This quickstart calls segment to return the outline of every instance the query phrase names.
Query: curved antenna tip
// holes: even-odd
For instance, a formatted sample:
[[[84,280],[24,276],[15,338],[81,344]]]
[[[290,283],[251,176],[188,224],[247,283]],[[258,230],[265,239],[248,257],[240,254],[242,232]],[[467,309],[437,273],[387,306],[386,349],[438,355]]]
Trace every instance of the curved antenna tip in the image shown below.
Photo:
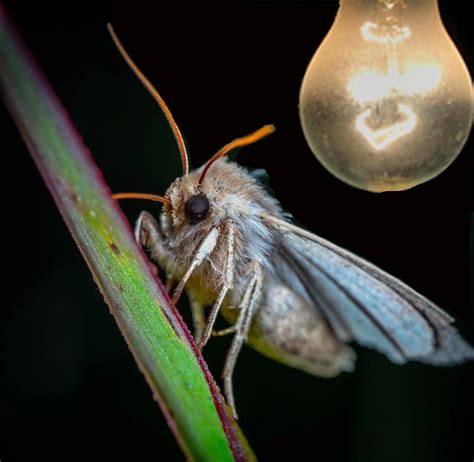
[[[205,177],[209,169],[215,161],[224,156],[234,149],[238,147],[246,146],[255,142],[273,133],[276,129],[273,124],[269,124],[262,127],[256,131],[250,134],[240,138],[234,140],[227,144],[222,148],[205,164],[200,176],[198,180],[198,187],[202,184]]]

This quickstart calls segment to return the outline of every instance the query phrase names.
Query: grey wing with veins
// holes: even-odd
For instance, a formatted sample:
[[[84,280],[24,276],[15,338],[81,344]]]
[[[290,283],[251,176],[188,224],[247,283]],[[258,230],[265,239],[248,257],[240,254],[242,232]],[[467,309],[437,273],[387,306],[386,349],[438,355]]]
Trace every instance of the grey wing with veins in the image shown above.
[[[277,225],[281,231],[280,254],[293,273],[286,271],[279,275],[284,279],[297,277],[300,283],[292,285],[299,296],[312,303],[327,321],[337,338],[342,342],[354,341],[383,353],[393,362],[402,364],[409,360],[413,360],[438,365],[454,365],[474,358],[474,349],[461,336],[453,325],[453,319],[436,305],[401,281],[372,264],[348,251],[318,236],[279,219],[272,219],[273,225]]]

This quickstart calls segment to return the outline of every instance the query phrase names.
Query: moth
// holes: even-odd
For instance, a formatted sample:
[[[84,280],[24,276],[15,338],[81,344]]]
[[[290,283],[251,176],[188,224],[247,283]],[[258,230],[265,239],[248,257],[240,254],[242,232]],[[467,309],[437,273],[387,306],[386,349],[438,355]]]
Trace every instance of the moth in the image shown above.
[[[177,301],[184,289],[188,294],[192,311],[196,341],[201,349],[212,335],[233,334],[233,339],[225,362],[223,374],[225,396],[236,416],[232,384],[232,376],[238,355],[244,343],[270,358],[317,376],[332,377],[354,369],[356,355],[348,343],[353,341],[383,353],[393,362],[403,364],[410,360],[443,366],[458,364],[474,358],[474,349],[460,335],[453,325],[454,319],[426,298],[398,279],[360,257],[292,223],[277,200],[245,169],[227,159],[226,155],[235,148],[250,144],[272,133],[274,126],[266,126],[252,134],[235,140],[225,146],[200,168],[190,171],[187,153],[183,138],[165,102],[133,62],[109,25],[109,30],[120,53],[163,110],[177,141],[183,165],[183,174],[170,185],[164,196],[136,193],[113,194],[116,199],[149,199],[163,202],[163,211],[158,221],[147,211],[141,212],[135,227],[136,239],[150,254],[153,261],[166,271],[169,280],[177,282],[172,299]],[[213,332],[214,323],[220,312],[231,325],[221,332]],[[209,306],[210,310],[206,320],[206,310]]]

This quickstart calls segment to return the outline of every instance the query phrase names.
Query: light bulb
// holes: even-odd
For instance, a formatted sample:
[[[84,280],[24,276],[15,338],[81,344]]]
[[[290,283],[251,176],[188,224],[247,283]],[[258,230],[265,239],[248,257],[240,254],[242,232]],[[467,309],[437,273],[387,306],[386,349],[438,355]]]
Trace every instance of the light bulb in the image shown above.
[[[436,0],[340,0],[340,8],[332,28],[316,52],[305,74],[300,93],[300,117],[307,142],[318,159],[336,177],[356,187],[376,192],[407,189],[436,177],[453,161],[466,141],[472,124],[472,83],[466,66],[442,24]]]

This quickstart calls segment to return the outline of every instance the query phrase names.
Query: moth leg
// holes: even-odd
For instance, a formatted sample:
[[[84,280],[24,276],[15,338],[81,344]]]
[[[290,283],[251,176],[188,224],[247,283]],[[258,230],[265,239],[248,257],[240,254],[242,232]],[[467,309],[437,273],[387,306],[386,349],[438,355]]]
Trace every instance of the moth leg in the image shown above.
[[[218,331],[213,330],[211,335],[214,337],[220,337],[235,333],[236,329],[235,323],[234,325],[228,327]],[[227,306],[227,309],[236,310],[236,309],[240,309],[239,307],[231,306]]]
[[[206,326],[205,311],[204,306],[190,296],[189,299],[191,308],[194,330],[194,339],[196,343],[199,343],[202,338]]]
[[[212,336],[216,337],[220,337],[228,335],[236,332],[236,326],[234,325],[227,328],[217,331],[212,331]]]
[[[222,376],[224,380],[224,392],[228,403],[232,410],[234,416],[237,420],[237,415],[233,391],[232,377],[237,359],[244,342],[247,340],[247,336],[250,328],[252,319],[258,306],[262,294],[263,278],[263,271],[261,265],[256,262],[252,262],[252,275],[241,302],[239,306],[241,310],[235,326],[235,334],[226,358]]]
[[[172,301],[175,305],[179,298],[185,286],[193,272],[207,257],[211,254],[215,247],[220,233],[218,227],[213,227],[211,230],[202,241],[197,248],[192,261],[188,269],[176,287],[173,294]]]
[[[235,271],[234,245],[235,237],[235,232],[233,223],[230,221],[226,221],[223,227],[224,228],[223,233],[226,237],[226,248],[223,279],[223,284],[216,300],[210,312],[205,330],[197,348],[201,349],[205,346],[212,334],[213,327],[215,323],[218,313],[229,290],[233,288],[234,275]]]
[[[153,262],[157,261],[159,254],[167,254],[168,251],[163,244],[166,239],[161,230],[160,226],[154,217],[148,212],[142,211],[139,216],[135,225],[134,232],[135,238],[138,244],[151,254],[151,259]],[[169,293],[170,289],[173,285],[174,278],[170,275],[166,275],[166,289]]]
[[[162,243],[164,239],[159,225],[154,217],[148,211],[142,211],[139,216],[135,225],[134,232],[136,241],[143,247],[148,250],[153,251],[154,248],[162,248]]]

